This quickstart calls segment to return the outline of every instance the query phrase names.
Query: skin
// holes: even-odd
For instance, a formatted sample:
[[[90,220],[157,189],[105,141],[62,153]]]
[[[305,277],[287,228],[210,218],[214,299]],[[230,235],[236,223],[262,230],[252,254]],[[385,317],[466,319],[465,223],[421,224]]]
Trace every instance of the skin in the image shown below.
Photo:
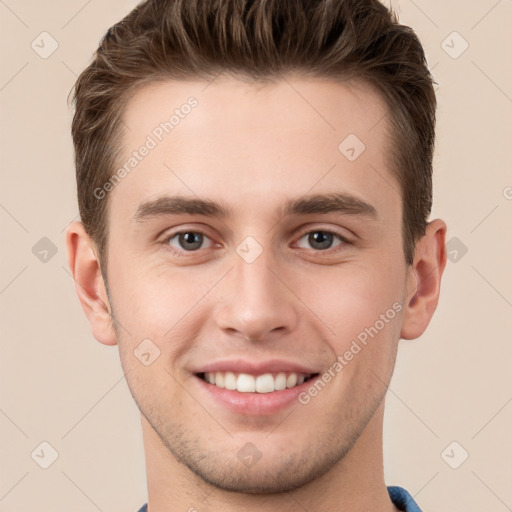
[[[446,257],[444,250],[446,224],[438,219],[430,222],[424,237],[418,241],[412,266],[404,260],[401,230],[401,196],[386,159],[388,142],[385,105],[372,90],[360,83],[340,83],[294,76],[263,87],[223,76],[208,84],[200,81],[162,82],[143,87],[131,99],[125,109],[122,162],[141,145],[156,126],[193,95],[199,103],[109,194],[109,229],[107,275],[109,296],[102,278],[97,250],[79,222],[71,225],[67,232],[68,255],[78,294],[96,340],[107,345],[117,344],[128,384],[141,413],[146,462],[150,512],[189,510],[258,511],[396,511],[388,496],[383,475],[382,434],[385,392],[392,376],[399,339],[415,339],[423,333],[436,309]],[[207,397],[193,370],[211,361],[234,357],[255,361],[278,358],[313,367],[322,375],[360,334],[396,303],[402,308],[306,406],[296,401],[273,415],[241,415]],[[375,207],[376,217],[338,212],[282,215],[287,200],[335,192],[349,194]],[[141,203],[176,194],[220,202],[232,211],[228,217],[188,214],[169,214],[133,219]],[[351,163],[337,147],[352,132],[367,146],[364,152]],[[133,353],[142,339],[150,339],[160,349],[160,356],[147,367]],[[249,264],[235,250],[249,234],[259,243],[263,253]],[[180,231],[205,233],[201,248],[187,251],[174,235]],[[236,455],[250,441],[263,457],[249,468]],[[321,248],[307,235],[319,231],[335,234],[330,248]]]

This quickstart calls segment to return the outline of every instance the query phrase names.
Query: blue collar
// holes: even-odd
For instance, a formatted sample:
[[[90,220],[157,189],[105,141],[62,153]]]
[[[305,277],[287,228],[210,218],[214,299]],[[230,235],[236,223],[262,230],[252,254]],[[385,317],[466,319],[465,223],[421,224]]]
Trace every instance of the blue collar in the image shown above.
[[[411,495],[404,488],[397,486],[388,486],[387,489],[393,504],[401,510],[405,512],[421,512],[421,510]]]

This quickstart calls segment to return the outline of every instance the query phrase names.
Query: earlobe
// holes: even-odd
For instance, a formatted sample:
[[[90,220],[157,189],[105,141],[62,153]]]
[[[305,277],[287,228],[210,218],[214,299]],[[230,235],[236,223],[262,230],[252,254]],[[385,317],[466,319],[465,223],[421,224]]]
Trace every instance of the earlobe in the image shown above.
[[[438,303],[442,276],[446,263],[445,238],[447,226],[441,219],[436,219],[428,224],[425,235],[417,242],[416,247],[414,261],[409,270],[402,322],[402,327],[400,337],[404,339],[414,339],[419,337],[426,329],[434,313]]]
[[[90,323],[93,335],[97,341],[107,345],[115,345],[117,342],[110,312],[110,308],[105,286],[101,272],[99,260],[95,250],[95,245],[86,232],[82,223],[74,221],[66,230],[66,240],[68,263],[75,282],[75,288],[82,307]]]

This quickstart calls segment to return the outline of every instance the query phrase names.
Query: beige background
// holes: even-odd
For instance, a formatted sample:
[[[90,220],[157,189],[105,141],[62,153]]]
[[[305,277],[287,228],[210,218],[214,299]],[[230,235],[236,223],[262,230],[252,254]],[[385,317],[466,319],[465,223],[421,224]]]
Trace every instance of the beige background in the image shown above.
[[[0,100],[2,116],[0,219],[2,242],[0,274],[1,342],[0,381],[0,511],[105,512],[135,512],[147,497],[139,415],[126,386],[115,347],[105,347],[94,340],[74,291],[65,256],[64,229],[77,215],[70,125],[71,113],[65,101],[78,73],[85,67],[105,30],[133,7],[136,1],[65,0],[0,0],[2,63],[0,74]],[[512,155],[511,148],[512,88],[512,2],[508,0],[448,1],[404,0],[392,2],[403,23],[413,26],[424,43],[431,68],[439,84],[438,142],[435,163],[435,203],[433,215],[448,222],[451,258],[446,269],[439,308],[426,334],[418,341],[402,341],[396,369],[388,394],[385,427],[385,466],[387,483],[407,487],[426,512],[463,512],[512,510],[512,346],[511,342],[512,321]],[[51,453],[39,444],[46,440],[60,455],[47,470],[37,465]],[[35,40],[39,52],[51,50],[50,36],[38,36],[45,30],[58,42],[58,49],[44,60],[30,45]],[[43,263],[40,238],[47,237],[58,251]],[[470,457],[456,469],[450,467],[461,463],[466,450]]]

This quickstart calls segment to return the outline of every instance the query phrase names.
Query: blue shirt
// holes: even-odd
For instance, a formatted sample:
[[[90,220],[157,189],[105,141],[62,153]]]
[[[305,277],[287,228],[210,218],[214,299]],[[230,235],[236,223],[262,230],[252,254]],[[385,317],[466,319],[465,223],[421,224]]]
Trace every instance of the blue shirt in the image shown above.
[[[421,510],[407,490],[401,487],[397,486],[388,486],[387,489],[393,504],[403,512],[421,512]],[[147,512],[147,504],[146,504],[137,512]]]

